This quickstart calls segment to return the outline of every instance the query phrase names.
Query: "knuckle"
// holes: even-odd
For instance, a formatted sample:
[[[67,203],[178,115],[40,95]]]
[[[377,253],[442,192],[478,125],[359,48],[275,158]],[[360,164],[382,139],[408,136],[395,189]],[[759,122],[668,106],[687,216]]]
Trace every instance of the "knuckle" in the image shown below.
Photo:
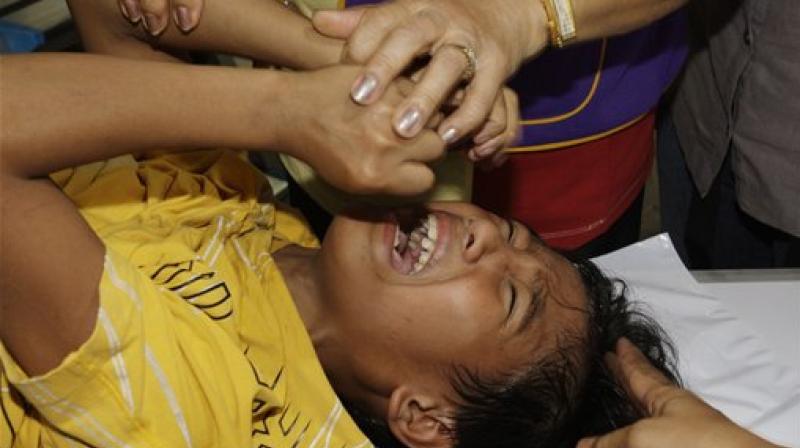
[[[358,179],[356,179],[361,191],[365,193],[371,193],[383,190],[386,180],[386,178],[375,161],[368,162],[361,164],[357,174]]]
[[[469,105],[465,103],[459,110],[461,114],[457,121],[461,121],[463,129],[468,129],[471,131],[478,127],[485,119],[485,114],[476,107],[469,107]]]
[[[379,50],[371,59],[369,64],[374,72],[379,76],[387,76],[392,73],[399,71],[399,65],[392,56],[380,50]]]
[[[364,64],[367,60],[369,56],[369,52],[365,44],[364,44],[359,40],[355,40],[351,42],[348,42],[347,49],[347,57],[350,62],[357,64]]]
[[[495,137],[500,136],[506,131],[506,127],[504,123],[500,123],[491,121],[489,121],[484,128],[485,132],[489,133],[490,135]]]
[[[439,35],[446,24],[446,20],[440,11],[427,8],[417,12],[414,16],[412,21],[414,25],[414,30],[417,34],[417,37],[420,37],[427,41],[433,40]]]
[[[643,397],[644,401],[647,405],[648,412],[652,415],[658,415],[662,413],[668,403],[681,395],[681,391],[665,385],[659,385],[648,390]]]
[[[421,29],[419,24],[414,22],[410,22],[401,25],[394,29],[391,33],[391,37],[397,40],[406,42],[411,41],[413,42],[418,40],[420,35]]]
[[[413,94],[414,99],[411,101],[417,104],[423,109],[423,113],[430,111],[436,110],[441,100],[441,95],[432,89],[428,88],[420,87]]]

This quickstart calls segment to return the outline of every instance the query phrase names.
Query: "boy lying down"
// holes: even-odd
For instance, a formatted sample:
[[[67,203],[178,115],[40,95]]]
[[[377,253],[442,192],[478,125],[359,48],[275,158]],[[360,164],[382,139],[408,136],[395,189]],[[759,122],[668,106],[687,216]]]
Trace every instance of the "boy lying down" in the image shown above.
[[[263,176],[238,153],[223,150],[145,154],[141,148],[232,147],[251,150],[275,146],[305,160],[334,182],[349,171],[345,157],[362,160],[375,141],[389,141],[410,167],[431,135],[406,142],[392,140],[389,114],[401,95],[394,91],[368,110],[350,103],[346,94],[358,69],[340,66],[309,74],[211,68],[64,54],[3,58],[2,200],[3,204],[0,379],[0,445],[7,446],[178,447],[347,447],[380,446],[571,446],[581,436],[601,433],[640,417],[603,363],[603,356],[621,335],[630,338],[669,376],[667,351],[654,324],[631,309],[623,294],[588,261],[570,262],[546,247],[527,228],[465,203],[442,203],[401,210],[360,212],[337,217],[320,247],[301,219],[273,201]],[[356,130],[373,123],[375,131],[329,135],[351,151],[334,154],[305,134],[346,127]]]
[[[628,336],[670,379],[669,352],[652,321],[632,310],[622,292],[588,261],[569,261],[544,246],[528,229],[465,203],[441,203],[399,210],[363,210],[337,217],[320,247],[300,218],[273,200],[264,177],[239,154],[228,150],[187,151],[182,148],[279,149],[308,163],[331,183],[354,192],[416,193],[428,187],[433,177],[425,164],[441,156],[444,144],[431,130],[410,141],[395,137],[390,119],[404,92],[400,82],[370,108],[353,105],[346,96],[359,69],[342,66],[301,74],[267,71],[245,71],[65,54],[3,58],[2,96],[2,289],[0,293],[0,447],[56,446],[129,447],[325,447],[572,446],[581,436],[599,434],[636,420],[641,414],[614,381],[602,359],[620,336]],[[96,19],[85,2],[71,4],[89,48],[143,58],[168,59],[165,55],[85,24]],[[260,15],[254,3],[235,33]],[[209,6],[203,26],[221,28]],[[228,13],[247,2],[230,2]]]

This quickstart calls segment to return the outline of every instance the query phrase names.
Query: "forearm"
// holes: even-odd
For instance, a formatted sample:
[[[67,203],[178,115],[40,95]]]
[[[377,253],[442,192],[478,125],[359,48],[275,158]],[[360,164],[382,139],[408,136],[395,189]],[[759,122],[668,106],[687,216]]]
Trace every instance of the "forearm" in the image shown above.
[[[569,43],[578,43],[623,34],[645,26],[658,20],[686,4],[688,0],[571,0],[574,14],[577,33],[575,39]],[[546,13],[540,0],[518,0],[527,6],[533,21],[531,40],[532,44],[528,51],[528,57],[532,57],[538,54],[542,49],[539,42],[546,42],[549,38],[546,22]]]
[[[232,0],[223,2],[215,1],[206,2],[202,19],[197,29],[188,34],[182,33],[171,25],[160,39],[166,46],[203,50],[212,50],[227,53],[237,54],[291,68],[302,69],[320,68],[336,63],[340,60],[343,42],[322,36],[314,30],[309,20],[285,7],[275,0]]]
[[[578,33],[577,37],[578,41],[584,41],[626,33],[649,24],[684,6],[688,0],[572,0],[575,10]]]
[[[136,39],[142,42],[150,42],[159,48],[180,49],[217,52],[238,55],[295,69],[313,69],[331,65],[340,61],[343,41],[322,36],[314,30],[309,20],[283,6],[274,0],[232,0],[206,2],[200,23],[196,29],[187,34],[180,32],[175,25],[168,26],[165,32],[157,38],[150,37],[139,27],[131,27],[111,0],[103,0],[98,2],[71,1],[70,5],[87,47],[92,51],[115,54],[124,40]]]
[[[216,147],[220,146],[247,149],[260,149],[274,145],[286,108],[282,106],[287,74],[265,70],[244,70],[134,61],[93,55],[52,54],[46,55],[4,57],[1,62],[3,77],[0,85],[3,123],[0,133],[4,173],[28,177],[44,176],[56,170],[119,155],[157,148],[174,149]]]

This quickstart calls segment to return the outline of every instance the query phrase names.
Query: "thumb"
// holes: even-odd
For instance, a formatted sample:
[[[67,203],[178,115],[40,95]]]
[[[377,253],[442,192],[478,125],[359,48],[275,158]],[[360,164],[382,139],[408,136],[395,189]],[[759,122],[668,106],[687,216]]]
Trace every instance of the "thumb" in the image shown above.
[[[365,8],[352,8],[344,10],[322,10],[317,12],[313,15],[312,22],[315,29],[320,33],[331,38],[344,39],[348,39],[358,26],[365,11]]]
[[[585,438],[579,441],[575,448],[634,448],[629,446],[629,439],[632,426],[628,426],[602,436],[597,437]]]

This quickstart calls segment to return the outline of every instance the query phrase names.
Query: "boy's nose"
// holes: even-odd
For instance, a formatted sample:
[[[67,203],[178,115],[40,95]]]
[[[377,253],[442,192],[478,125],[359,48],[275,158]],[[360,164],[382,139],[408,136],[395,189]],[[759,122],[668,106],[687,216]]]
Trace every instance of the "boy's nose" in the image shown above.
[[[494,222],[489,219],[472,219],[467,222],[466,229],[466,241],[464,251],[464,260],[468,263],[475,263],[485,256],[492,253],[502,246],[502,237],[500,229]]]

